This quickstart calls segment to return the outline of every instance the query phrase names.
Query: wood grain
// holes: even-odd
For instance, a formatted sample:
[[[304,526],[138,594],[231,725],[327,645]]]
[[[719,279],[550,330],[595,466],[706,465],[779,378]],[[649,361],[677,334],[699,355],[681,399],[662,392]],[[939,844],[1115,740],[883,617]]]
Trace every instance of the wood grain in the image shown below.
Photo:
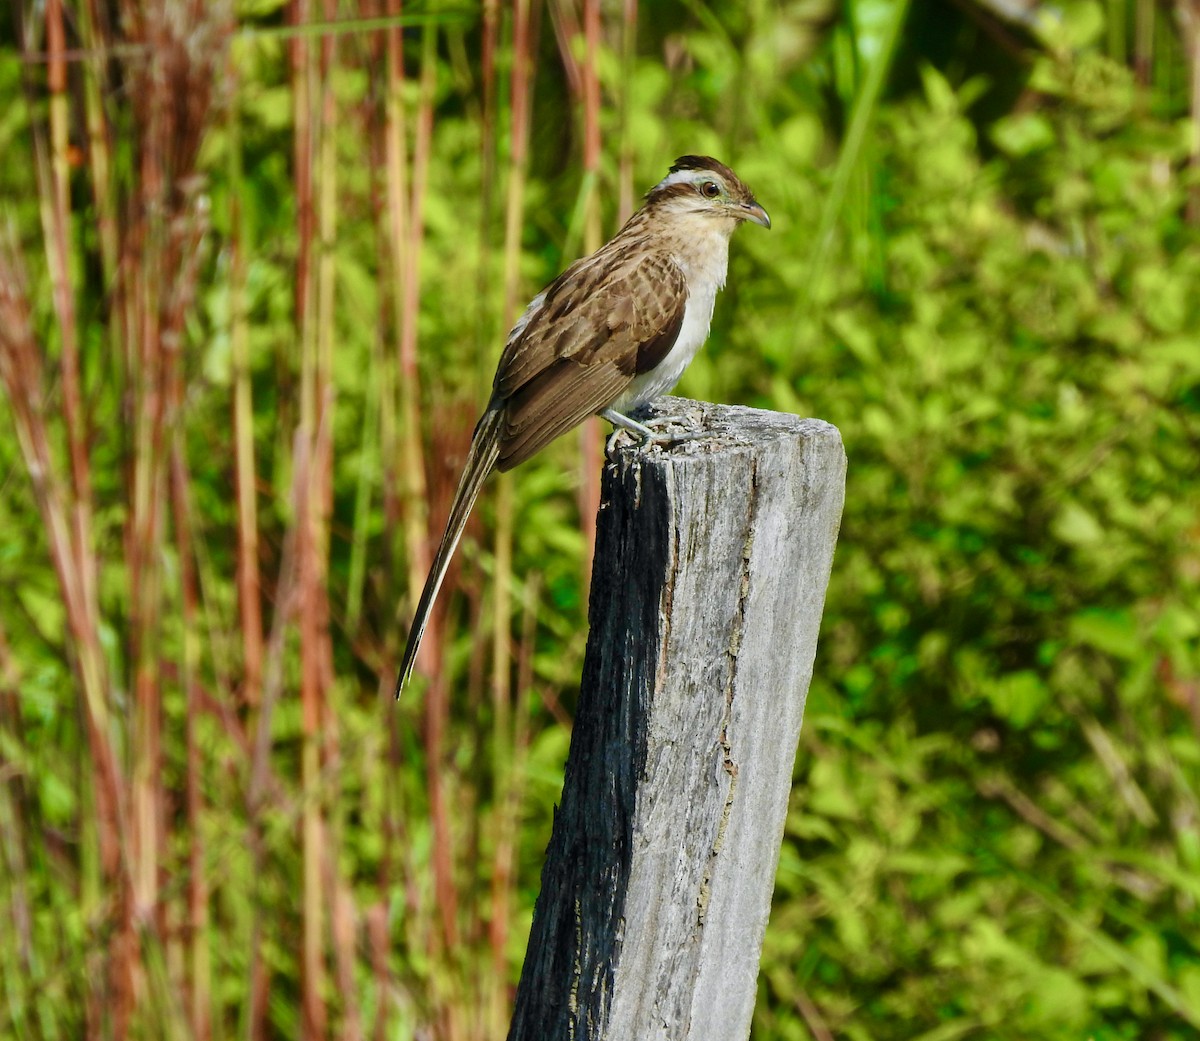
[[[704,430],[705,437],[664,450],[620,448],[605,468],[580,704],[509,1037],[511,1041],[578,1039],[594,1041],[743,1041],[749,1034],[761,948],[779,854],[796,750],[842,506],[846,462],[838,431],[823,421],[664,397],[655,406],[681,418],[679,429]]]

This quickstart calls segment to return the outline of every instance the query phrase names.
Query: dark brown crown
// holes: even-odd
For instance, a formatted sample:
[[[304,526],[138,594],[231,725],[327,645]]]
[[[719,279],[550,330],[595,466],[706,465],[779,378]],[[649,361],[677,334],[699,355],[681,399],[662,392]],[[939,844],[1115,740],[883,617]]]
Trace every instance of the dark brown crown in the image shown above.
[[[709,170],[719,174],[731,183],[739,183],[739,180],[732,170],[713,157],[696,155],[686,155],[678,158],[669,169],[670,173],[687,170]]]

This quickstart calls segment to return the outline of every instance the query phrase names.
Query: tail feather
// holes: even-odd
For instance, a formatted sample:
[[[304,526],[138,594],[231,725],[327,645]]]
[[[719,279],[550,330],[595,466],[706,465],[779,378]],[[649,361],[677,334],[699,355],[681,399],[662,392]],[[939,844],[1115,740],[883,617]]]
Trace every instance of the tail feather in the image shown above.
[[[494,467],[498,456],[503,410],[490,406],[477,424],[464,469],[451,508],[448,520],[420,597],[409,633],[394,694],[398,699],[413,670],[417,654],[437,595],[472,508],[486,479]]]

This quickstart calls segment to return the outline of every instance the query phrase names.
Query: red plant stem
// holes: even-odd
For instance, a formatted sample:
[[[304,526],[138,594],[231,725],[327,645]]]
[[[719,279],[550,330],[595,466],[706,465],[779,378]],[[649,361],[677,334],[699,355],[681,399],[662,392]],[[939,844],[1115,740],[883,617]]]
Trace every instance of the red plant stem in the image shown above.
[[[198,630],[200,597],[192,549],[191,510],[188,496],[189,478],[185,457],[182,431],[177,427],[171,449],[171,481],[172,507],[181,592],[181,615],[184,637],[183,678],[185,686],[185,808],[188,876],[185,932],[190,958],[190,976],[187,987],[187,1014],[193,1041],[207,1041],[211,1036],[210,1002],[211,986],[211,965],[208,938],[208,887],[205,872],[205,850],[202,823],[203,801],[202,761],[197,732],[203,710],[199,677],[199,641]],[[178,371],[171,388],[172,407],[177,410],[182,406],[183,386]]]
[[[66,429],[73,484],[72,509],[75,562],[83,587],[82,592],[89,614],[94,618],[98,613],[96,594],[96,569],[91,547],[91,486],[85,418],[83,414],[76,314],[73,291],[70,280],[68,230],[71,220],[68,175],[69,124],[66,63],[63,57],[65,38],[61,0],[48,0],[46,11],[49,57],[48,76],[51,99],[49,110],[51,135],[50,189],[47,193],[53,204],[42,211],[49,216],[44,232],[49,251],[53,296],[61,339],[61,370],[64,424]]]
[[[629,106],[633,89],[637,34],[638,0],[624,0],[622,16],[621,55],[623,87],[619,97],[620,125],[620,150],[618,162],[618,201],[617,226],[622,226],[634,210],[633,177],[634,154],[629,122]]]
[[[325,859],[327,872],[328,892],[331,896],[331,928],[336,964],[337,987],[343,1005],[339,1034],[340,1041],[362,1041],[363,1035],[361,1011],[359,1006],[355,976],[356,932],[356,917],[353,896],[350,889],[339,876],[335,848],[327,846]]]
[[[133,483],[125,543],[130,575],[130,643],[133,668],[134,718],[131,748],[131,836],[132,914],[128,928],[147,925],[159,910],[157,889],[160,840],[161,706],[159,640],[162,611],[159,563],[162,557],[164,480],[162,443],[166,405],[164,392],[169,355],[163,341],[162,315],[170,267],[165,239],[167,232],[163,207],[167,194],[162,148],[168,135],[162,92],[153,90],[143,100],[141,137],[138,223],[126,242],[126,261],[138,274],[131,282],[127,314],[132,322],[125,335],[134,364],[130,372],[133,394]],[[138,946],[132,931],[125,939],[131,951]]]
[[[388,333],[395,310],[394,296],[397,280],[391,268],[393,260],[389,230],[389,129],[389,38],[394,30],[370,35],[370,68],[384,72],[373,77],[368,131],[371,153],[371,197],[380,280],[377,327],[372,347],[372,367],[377,376],[378,441],[384,461],[380,468],[385,525],[391,530],[400,531],[398,493],[394,467],[389,463],[396,443],[395,406],[396,360]],[[401,772],[401,714],[397,712],[393,695],[395,661],[385,637],[380,650],[379,709],[386,740],[381,756],[387,780],[378,818],[383,845],[376,876],[380,892],[386,892],[403,872],[402,818],[397,809],[395,794]],[[388,998],[389,977],[386,953],[386,912],[383,919],[384,954],[381,961],[377,947],[378,939],[377,903],[366,910],[368,939],[376,985],[377,1008],[374,1023],[374,1037],[379,1041],[387,1034],[392,1005]],[[383,540],[380,569],[385,576],[395,574],[392,540]],[[383,13],[384,0],[372,0],[369,13],[373,18]]]
[[[491,685],[493,716],[493,770],[495,774],[497,835],[492,868],[492,897],[488,930],[492,967],[486,990],[488,1031],[493,1034],[501,1033],[509,999],[503,984],[507,977],[507,952],[512,913],[512,844],[504,839],[511,829],[508,817],[512,807],[507,794],[513,785],[510,687],[513,529],[513,477],[503,473],[498,481],[493,590],[493,646]],[[530,0],[517,0],[513,7],[510,94],[511,131],[504,249],[505,259],[502,325],[506,330],[514,323],[520,300],[520,264],[529,156],[533,76],[534,35]]]
[[[71,493],[67,500],[71,517],[70,559],[72,572],[77,582],[77,613],[87,641],[98,661],[103,661],[98,646],[99,609],[96,593],[96,563],[93,554],[91,528],[91,484],[85,419],[82,398],[76,312],[69,268],[70,196],[68,174],[69,123],[66,62],[64,57],[65,33],[61,0],[49,0],[46,7],[49,87],[50,91],[51,156],[49,164],[39,164],[43,170],[42,213],[56,315],[61,338],[60,362],[64,425],[66,429],[72,481]],[[99,697],[97,722],[107,734],[107,689],[97,691]],[[116,843],[110,848],[110,858],[116,854]]]
[[[49,163],[39,148],[39,197],[54,306],[60,332],[60,365],[63,416],[71,474],[70,493],[55,479],[53,492],[47,485],[41,498],[44,519],[48,509],[58,514],[53,523],[67,526],[53,552],[66,602],[87,709],[89,743],[92,753],[101,865],[104,877],[116,897],[110,909],[124,956],[115,952],[108,959],[108,993],[101,1003],[109,1008],[114,1035],[122,1036],[131,1013],[136,954],[131,925],[124,911],[130,907],[124,863],[127,854],[122,797],[124,784],[110,743],[108,687],[103,653],[99,644],[99,616],[91,528],[91,486],[80,373],[76,311],[70,273],[69,100],[65,52],[64,12],[60,0],[50,0],[46,8],[50,138]],[[31,437],[44,443],[44,466],[51,466],[45,421],[39,410]],[[36,360],[37,350],[29,327],[26,348],[30,362]]]
[[[412,408],[405,405],[409,391],[404,374],[396,375],[400,361],[399,345],[384,370],[388,375],[387,389],[393,392],[384,398],[381,414],[381,439],[383,443],[384,508],[390,530],[403,532],[407,562],[406,591],[410,603],[415,603],[423,560],[429,561],[424,544],[428,536],[423,520],[415,511],[409,485],[420,485],[420,453],[407,444]],[[386,170],[386,235],[388,284],[387,293],[393,328],[398,344],[403,338],[398,332],[403,322],[403,297],[409,259],[406,248],[408,213],[406,111],[403,97],[404,83],[403,39],[399,26],[393,26],[385,33],[385,62],[384,109],[382,130]],[[387,0],[387,12],[391,17],[400,15],[400,0]],[[418,469],[413,473],[414,461]]]
[[[600,116],[600,88],[598,68],[598,58],[601,41],[600,0],[584,0],[584,33],[586,46],[582,80],[584,108],[584,125],[583,160],[585,173],[598,173],[601,154]],[[599,247],[600,241],[587,243],[586,249],[593,250]],[[598,211],[598,207],[592,205],[592,209]]]
[[[483,0],[480,74],[482,97],[481,151],[483,168],[480,185],[480,213],[479,228],[480,258],[477,277],[477,317],[475,367],[480,396],[485,397],[490,391],[490,383],[494,361],[493,340],[493,315],[491,307],[492,263],[491,235],[496,197],[497,66],[496,61],[500,23],[499,0]]]
[[[584,118],[583,167],[589,186],[585,211],[584,244],[586,254],[600,248],[602,238],[599,203],[599,182],[601,151],[600,110],[601,101],[598,64],[601,41],[600,0],[583,0],[583,21],[585,44],[585,56],[581,70],[581,81]],[[597,464],[601,456],[601,431],[599,418],[589,417],[580,430],[581,470],[578,501],[586,548],[582,571],[583,595],[586,600],[596,536],[596,521],[600,500],[600,469]]]
[[[261,878],[265,861],[265,847],[262,831],[262,815],[267,806],[268,791],[280,787],[273,777],[270,764],[271,730],[274,708],[282,695],[286,633],[298,613],[298,602],[302,593],[298,571],[300,528],[294,524],[285,531],[275,591],[275,610],[264,659],[263,687],[257,727],[254,733],[247,797],[247,845],[250,851],[255,880]],[[263,931],[256,915],[251,929],[249,978],[248,1033],[252,1041],[263,1041],[267,1037],[266,1014],[270,993],[270,974],[263,952]],[[292,438],[292,480],[288,500],[293,516],[301,516],[308,485],[310,445],[298,428]]]
[[[391,998],[391,976],[388,962],[389,950],[388,909],[385,901],[381,899],[368,908],[366,914],[366,924],[367,944],[376,991],[376,1010],[375,1025],[372,1035],[373,1041],[384,1041],[389,1036],[388,1027],[392,1003]],[[390,683],[386,688],[390,695]]]
[[[79,23],[82,42],[90,55],[84,67],[85,114],[88,138],[88,162],[106,287],[111,291],[116,279],[119,256],[119,234],[112,188],[112,149],[110,129],[105,113],[103,100],[106,77],[104,56],[108,41],[105,28],[107,23],[99,0],[89,0],[79,8]]]
[[[110,1013],[113,1035],[121,1035],[132,999],[132,956],[122,959],[124,931],[119,928],[126,905],[128,882],[124,866],[127,860],[123,780],[110,739],[104,659],[97,636],[97,619],[89,614],[72,544],[66,490],[54,462],[47,425],[41,353],[33,334],[28,294],[19,256],[0,230],[0,371],[25,465],[32,484],[65,607],[75,666],[83,693],[85,723],[92,760],[93,784],[101,871],[114,896],[114,906],[107,909],[108,920],[117,924],[118,950],[109,952],[107,985],[94,980],[87,994],[89,1030],[100,1031],[102,1012]]]
[[[530,730],[529,724],[537,614],[536,607],[540,590],[540,576],[536,572],[528,577],[524,599],[522,633],[517,656],[517,682],[510,740],[511,750],[508,774],[496,800],[497,831],[492,882],[492,918],[489,938],[492,958],[493,1002],[491,1028],[493,1036],[502,1033],[510,1011],[511,996],[506,985],[508,975],[507,950],[515,874],[515,865],[521,806],[525,788]]]
[[[231,346],[233,370],[233,433],[235,445],[235,483],[237,510],[237,582],[243,665],[242,701],[252,709],[257,709],[261,698],[263,643],[263,631],[258,554],[257,486],[247,317],[245,311],[245,247],[240,195],[240,140],[236,133],[231,134],[231,147],[236,153],[235,187],[230,193],[230,258]],[[234,113],[230,121],[235,124],[238,117]]]
[[[551,7],[552,19],[559,51],[572,95],[579,97],[583,92],[580,65],[573,51],[573,41],[580,32],[580,25],[574,9],[574,0],[553,0]]]
[[[338,1036],[346,1041],[361,1041],[361,1018],[354,977],[355,919],[354,899],[340,871],[342,829],[336,807],[341,804],[339,787],[341,758],[337,712],[331,702],[334,686],[328,579],[328,566],[333,498],[333,436],[336,389],[333,374],[335,327],[335,246],[337,231],[337,100],[333,86],[336,60],[336,36],[327,32],[321,39],[321,91],[319,173],[320,195],[319,224],[322,245],[318,270],[318,365],[320,415],[317,443],[319,487],[319,541],[317,559],[320,563],[321,683],[321,763],[324,775],[331,780],[328,795],[332,808],[324,824],[326,839],[322,851],[322,880],[327,902],[339,1001],[341,1008]],[[337,0],[323,0],[324,19],[329,23],[337,19]]]
[[[432,139],[434,78],[436,74],[436,30],[431,26],[424,27],[420,82],[408,194],[399,200],[404,217],[395,225],[402,237],[395,239],[402,254],[399,326],[400,428],[403,475],[402,505],[408,504],[406,531],[413,536],[409,542],[409,577],[411,601],[415,604],[429,566],[426,524],[427,481],[421,452],[418,347],[418,325],[420,302],[420,259],[424,242],[424,204]],[[427,634],[422,646],[422,668],[432,674],[441,651],[439,634],[435,629],[432,641]],[[392,52],[392,66],[396,75],[391,88],[398,94],[403,85],[402,51],[398,41]],[[403,134],[403,115],[394,132]],[[399,179],[396,187],[404,189],[404,181]],[[399,11],[398,1],[390,5]]]
[[[415,604],[429,564],[427,513],[427,486],[421,444],[419,369],[417,361],[417,330],[420,252],[423,242],[423,196],[432,124],[429,56],[430,30],[426,30],[411,174],[408,141],[408,111],[405,103],[406,75],[402,33],[396,26],[386,33],[387,84],[384,127],[387,174],[388,246],[395,290],[392,295],[397,348],[387,370],[396,372],[394,442],[385,446],[386,455],[396,461],[396,470],[387,469],[387,481],[399,493],[394,495],[399,530],[403,533],[408,604]],[[433,678],[425,694],[423,731],[430,818],[433,830],[432,863],[435,901],[440,912],[440,927],[428,933],[426,956],[436,960],[439,951],[454,946],[446,937],[456,937],[457,897],[454,885],[448,818],[442,774],[443,746],[448,707],[445,686],[434,665],[441,655],[440,615],[435,611],[424,640],[418,668]],[[407,846],[400,844],[409,910],[417,912],[411,860]],[[393,727],[388,751],[393,762],[399,761],[400,737]],[[387,14],[398,17],[402,10],[401,0],[387,0]],[[391,409],[384,409],[382,418],[386,421]]]
[[[405,145],[406,115],[403,104],[404,68],[401,33],[395,29],[388,33],[388,191],[394,261],[400,284],[397,306],[399,380],[398,423],[400,472],[400,507],[407,551],[409,603],[415,603],[429,566],[425,468],[421,450],[418,345],[418,326],[420,295],[420,258],[424,240],[424,203],[432,143],[433,101],[436,71],[436,29],[428,24],[423,30],[419,88],[410,176]],[[443,781],[443,746],[449,710],[447,689],[435,665],[442,651],[439,619],[435,613],[423,642],[417,667],[434,678],[425,695],[425,753],[433,837],[434,884],[441,921],[441,944],[449,951],[458,946],[458,907],[453,875],[452,837]],[[388,0],[388,14],[397,15],[401,12],[400,0]]]
[[[307,39],[300,35],[291,42],[295,121],[295,175],[298,216],[298,245],[296,291],[296,313],[302,356],[300,428],[298,440],[306,445],[306,468],[296,521],[299,588],[299,619],[301,724],[302,850],[301,1037],[307,1041],[317,1041],[325,1036],[327,1019],[324,998],[322,856],[324,828],[319,797],[319,742],[323,696],[322,615],[322,569],[320,528],[322,475],[318,432],[324,407],[318,345],[314,259],[317,212],[315,174],[315,141],[312,124],[314,105],[310,85],[314,77],[314,55]],[[302,26],[312,21],[308,0],[295,0],[290,9],[294,24]]]
[[[419,311],[419,261],[424,239],[423,211],[432,141],[434,78],[436,74],[436,28],[427,24],[423,31],[419,97],[412,167],[412,188],[410,218],[408,223],[409,243],[401,341],[401,381],[405,388],[416,385],[416,324]],[[454,881],[453,837],[444,784],[443,763],[444,736],[449,722],[449,689],[440,670],[427,696],[426,743],[427,780],[434,833],[434,859],[435,889],[441,914],[442,938],[446,951],[455,951],[459,945],[457,892]],[[415,454],[420,444],[415,392],[407,401],[412,417],[403,436]],[[442,654],[440,625],[431,646],[427,635],[425,647],[431,657]],[[422,497],[427,492],[423,468],[414,459],[411,477],[420,479]],[[422,579],[427,566],[422,553],[419,575]],[[451,1023],[457,1021],[457,1010],[448,1009]]]

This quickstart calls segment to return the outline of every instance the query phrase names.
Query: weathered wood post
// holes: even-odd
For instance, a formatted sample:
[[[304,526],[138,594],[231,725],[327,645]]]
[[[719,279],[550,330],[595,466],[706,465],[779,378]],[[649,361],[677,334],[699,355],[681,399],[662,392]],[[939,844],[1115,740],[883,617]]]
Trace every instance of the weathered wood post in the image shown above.
[[[509,1036],[514,1041],[745,1041],[750,1029],[762,943],[777,866],[796,750],[843,500],[845,459],[839,433],[827,423],[763,411],[671,399],[661,405],[707,435],[664,452],[623,450],[605,468],[580,703]]]

